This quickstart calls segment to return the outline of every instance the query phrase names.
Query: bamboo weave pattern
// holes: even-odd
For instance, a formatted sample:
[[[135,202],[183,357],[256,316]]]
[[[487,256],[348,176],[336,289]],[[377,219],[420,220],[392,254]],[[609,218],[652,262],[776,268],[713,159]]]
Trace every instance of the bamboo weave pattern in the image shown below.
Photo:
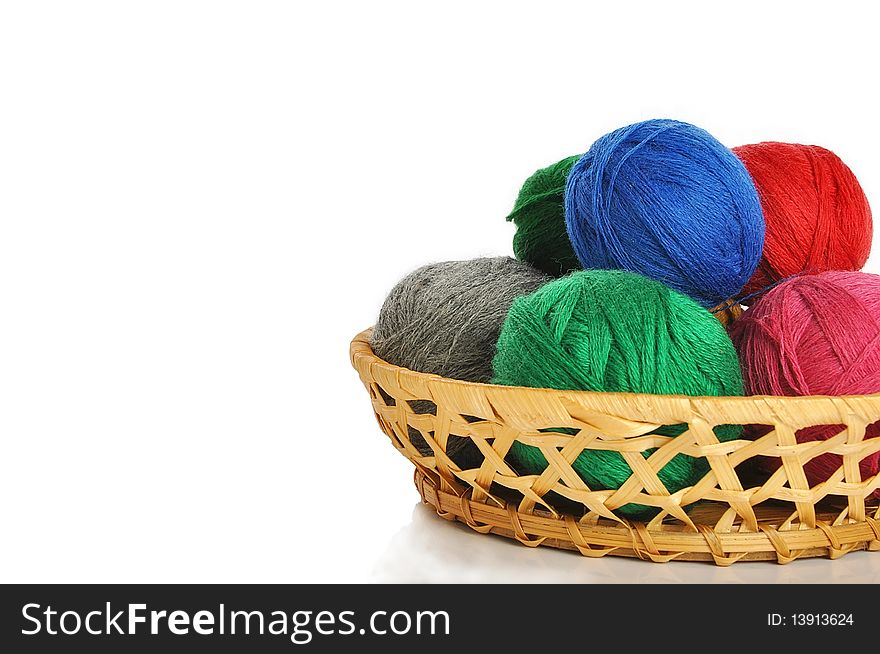
[[[369,393],[377,421],[395,447],[416,466],[416,484],[423,499],[443,517],[464,522],[477,531],[510,536],[529,546],[546,545],[576,550],[585,556],[626,555],[657,561],[700,559],[726,566],[740,560],[773,559],[783,564],[802,557],[825,555],[835,559],[852,550],[880,550],[880,506],[866,499],[880,486],[880,474],[862,480],[858,461],[880,450],[880,438],[864,439],[865,427],[880,419],[880,395],[839,397],[738,397],[708,398],[534,389],[469,383],[411,371],[384,362],[371,353],[368,329],[351,342],[350,359]],[[619,451],[634,472],[618,490],[594,490],[587,487],[570,465],[585,448]],[[711,469],[697,484],[670,494],[656,474],[677,453],[706,458]],[[504,459],[514,440],[540,448],[550,465],[541,475],[518,475]],[[460,469],[445,452],[450,435],[470,438],[485,458],[478,468]],[[827,452],[842,455],[842,465],[827,481],[810,488],[803,470],[804,462]],[[712,428],[720,424],[767,425],[773,429],[756,440],[718,441]],[[756,456],[780,457],[783,465],[771,476],[756,480],[745,475],[743,463]],[[630,502],[657,507],[661,512],[646,524],[617,517],[612,510]],[[797,444],[796,431],[813,425],[839,425],[840,432],[824,441]],[[675,438],[650,433],[660,425],[686,423],[689,429]],[[436,404],[436,414],[414,412],[409,402],[423,399]],[[412,430],[418,432],[434,453],[425,457],[410,441]],[[546,498],[552,492],[576,509],[561,514]],[[539,430],[563,427],[578,431],[573,435]],[[657,447],[647,460],[640,452]]]

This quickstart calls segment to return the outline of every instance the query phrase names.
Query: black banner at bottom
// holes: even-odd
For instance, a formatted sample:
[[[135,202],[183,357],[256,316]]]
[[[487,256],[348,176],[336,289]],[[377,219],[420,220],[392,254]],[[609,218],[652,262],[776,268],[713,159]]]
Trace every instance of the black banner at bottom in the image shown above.
[[[720,639],[735,647],[745,639],[760,638],[762,643],[834,642],[877,637],[876,586],[858,585],[619,585],[11,585],[0,587],[0,652],[244,651],[248,652],[343,651],[377,647],[383,652],[437,651],[451,647],[488,647],[495,651],[541,648],[543,654],[603,646],[717,643]]]

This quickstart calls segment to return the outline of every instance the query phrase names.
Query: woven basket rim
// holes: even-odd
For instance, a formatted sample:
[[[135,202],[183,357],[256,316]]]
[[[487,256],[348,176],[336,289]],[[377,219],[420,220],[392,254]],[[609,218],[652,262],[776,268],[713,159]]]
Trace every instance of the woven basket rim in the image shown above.
[[[793,407],[799,403],[809,404],[818,400],[852,400],[856,401],[873,398],[880,399],[880,393],[859,395],[815,395],[793,396],[752,395],[734,396],[694,396],[678,394],[656,394],[615,391],[590,391],[570,389],[556,389],[540,387],[510,386],[461,380],[432,373],[424,373],[390,363],[376,355],[370,345],[370,335],[375,327],[371,326],[357,334],[351,342],[350,356],[353,363],[357,356],[371,359],[370,363],[409,377],[465,387],[475,387],[499,389],[511,389],[520,392],[542,395],[564,392],[568,395],[588,397],[627,397],[631,398],[648,397],[673,401],[689,400],[696,401],[710,401],[722,404],[733,404],[745,401],[753,402],[762,400],[783,401]]]

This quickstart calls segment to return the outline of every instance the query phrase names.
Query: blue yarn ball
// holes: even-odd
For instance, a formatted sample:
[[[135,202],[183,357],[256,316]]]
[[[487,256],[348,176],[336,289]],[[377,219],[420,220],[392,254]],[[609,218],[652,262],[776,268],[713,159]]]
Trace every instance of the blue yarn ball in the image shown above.
[[[644,274],[687,295],[708,308],[736,296],[750,279],[762,254],[765,224],[756,189],[743,163],[729,150],[702,128],[676,120],[654,119],[621,128],[598,139],[573,167],[567,179],[564,202],[566,227],[576,255],[585,269],[621,269]]]

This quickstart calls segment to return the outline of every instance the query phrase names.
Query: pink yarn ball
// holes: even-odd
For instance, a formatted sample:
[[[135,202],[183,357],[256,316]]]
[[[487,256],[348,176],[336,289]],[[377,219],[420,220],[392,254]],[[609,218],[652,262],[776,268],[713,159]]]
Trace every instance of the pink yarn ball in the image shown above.
[[[798,277],[779,284],[764,295],[733,325],[731,335],[740,357],[746,393],[754,395],[847,395],[880,393],[880,276],[859,272],[832,271],[812,276]],[[842,465],[842,457],[835,454],[823,454],[806,463],[803,468],[811,485],[824,481]],[[839,433],[840,428],[816,426],[800,430],[796,435],[798,442],[826,439]],[[880,467],[880,451],[860,461],[862,479],[877,474]],[[880,423],[872,423],[866,430],[865,438],[880,437]],[[764,459],[767,469],[777,469],[781,463],[777,457]],[[873,494],[880,497],[880,489]]]

